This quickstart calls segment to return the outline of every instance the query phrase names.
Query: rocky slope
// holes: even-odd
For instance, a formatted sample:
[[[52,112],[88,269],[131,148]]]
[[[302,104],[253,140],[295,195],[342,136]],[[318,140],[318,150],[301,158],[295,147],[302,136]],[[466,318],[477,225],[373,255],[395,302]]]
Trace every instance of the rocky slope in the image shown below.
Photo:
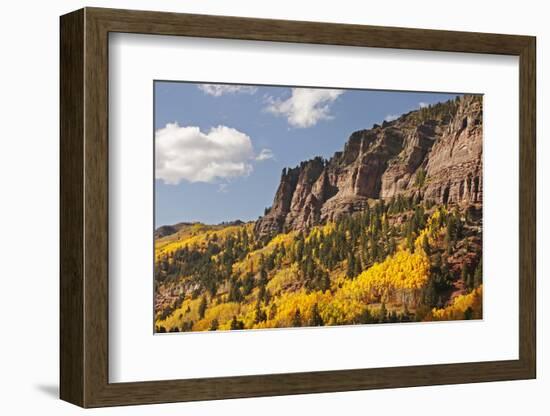
[[[400,194],[408,196],[416,195],[421,199],[431,199],[436,203],[466,205],[480,205],[482,200],[482,96],[466,95],[453,100],[410,112],[393,121],[351,134],[342,152],[336,152],[331,159],[325,160],[319,157],[303,162],[297,167],[283,170],[280,182],[270,211],[256,222],[255,231],[261,236],[268,236],[288,230],[303,230],[317,224],[336,219],[340,215],[362,210],[371,199],[390,199]]]

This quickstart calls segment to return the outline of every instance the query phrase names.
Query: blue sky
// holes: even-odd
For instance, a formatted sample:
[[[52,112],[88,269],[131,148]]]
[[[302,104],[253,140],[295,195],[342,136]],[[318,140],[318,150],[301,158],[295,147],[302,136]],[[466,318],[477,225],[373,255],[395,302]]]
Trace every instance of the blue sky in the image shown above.
[[[368,90],[309,89],[304,88],[224,85],[155,81],[155,227],[185,221],[197,221],[212,224],[239,219],[244,221],[257,219],[272,202],[283,167],[293,167],[302,161],[318,156],[329,158],[337,151],[341,151],[351,132],[391,119],[421,106],[454,98],[456,94],[380,91]]]

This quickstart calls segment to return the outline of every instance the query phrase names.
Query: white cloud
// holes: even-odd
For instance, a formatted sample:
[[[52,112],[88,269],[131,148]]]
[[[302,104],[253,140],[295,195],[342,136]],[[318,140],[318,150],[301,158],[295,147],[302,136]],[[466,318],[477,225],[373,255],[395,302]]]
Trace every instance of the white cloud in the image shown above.
[[[201,84],[197,87],[206,94],[211,95],[217,97],[221,96],[225,94],[235,94],[239,93],[253,95],[257,90],[257,88],[253,86],[233,85],[216,84]]]
[[[291,97],[283,101],[279,99],[268,98],[269,104],[267,111],[277,115],[282,115],[286,117],[290,125],[300,128],[304,128],[313,126],[321,120],[331,119],[330,110],[331,104],[344,92],[341,90],[319,89],[299,88],[293,88]]]
[[[387,122],[390,122],[395,120],[400,117],[400,115],[394,114],[388,114],[385,118],[384,120]]]
[[[424,108],[429,106],[429,104],[425,102],[419,102],[419,106],[420,108]]]
[[[235,129],[224,126],[220,126],[213,128],[206,133],[200,131],[199,127],[182,127],[175,123],[170,123],[155,132],[156,159],[156,178],[162,180],[168,184],[177,184],[183,180],[191,182],[207,182],[211,183],[220,180],[249,175],[253,169],[250,162],[255,159],[252,143],[249,136]]]
[[[260,152],[255,158],[255,160],[260,161],[262,161],[272,159],[274,158],[274,155],[271,149],[263,148]]]

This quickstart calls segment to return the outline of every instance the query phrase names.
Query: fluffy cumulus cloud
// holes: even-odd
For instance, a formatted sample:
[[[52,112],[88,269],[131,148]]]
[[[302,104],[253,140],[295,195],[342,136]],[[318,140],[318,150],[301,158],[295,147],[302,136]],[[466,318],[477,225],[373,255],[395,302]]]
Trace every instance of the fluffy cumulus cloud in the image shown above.
[[[395,120],[400,116],[396,114],[388,114],[385,118],[384,120],[388,122],[390,122]]]
[[[419,102],[419,106],[420,108],[424,108],[429,106],[429,104],[425,102]]]
[[[162,180],[168,184],[177,184],[183,180],[190,182],[206,182],[210,183],[226,179],[249,175],[253,168],[251,162],[262,156],[263,150],[257,157],[254,153],[250,137],[246,134],[230,127],[220,126],[211,129],[207,132],[203,132],[197,127],[190,126],[186,127],[179,126],[178,123],[170,123],[155,132],[156,160],[156,178]]]
[[[313,126],[321,120],[326,120],[331,118],[330,109],[332,104],[343,92],[342,90],[320,89],[298,88],[293,88],[290,98],[284,100],[269,98],[267,111],[277,115],[285,116],[292,127],[304,128]]]
[[[206,94],[217,97],[221,96],[225,94],[247,94],[251,95],[257,92],[257,88],[253,86],[234,85],[214,84],[201,84],[197,87]]]

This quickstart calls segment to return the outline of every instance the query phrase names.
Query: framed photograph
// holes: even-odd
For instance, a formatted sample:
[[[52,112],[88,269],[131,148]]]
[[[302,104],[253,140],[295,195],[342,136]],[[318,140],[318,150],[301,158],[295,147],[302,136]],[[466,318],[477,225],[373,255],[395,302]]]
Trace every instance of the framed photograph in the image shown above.
[[[536,378],[535,287],[535,41],[534,37],[90,8],[61,16],[61,399],[85,407],[93,407],[524,379]]]

